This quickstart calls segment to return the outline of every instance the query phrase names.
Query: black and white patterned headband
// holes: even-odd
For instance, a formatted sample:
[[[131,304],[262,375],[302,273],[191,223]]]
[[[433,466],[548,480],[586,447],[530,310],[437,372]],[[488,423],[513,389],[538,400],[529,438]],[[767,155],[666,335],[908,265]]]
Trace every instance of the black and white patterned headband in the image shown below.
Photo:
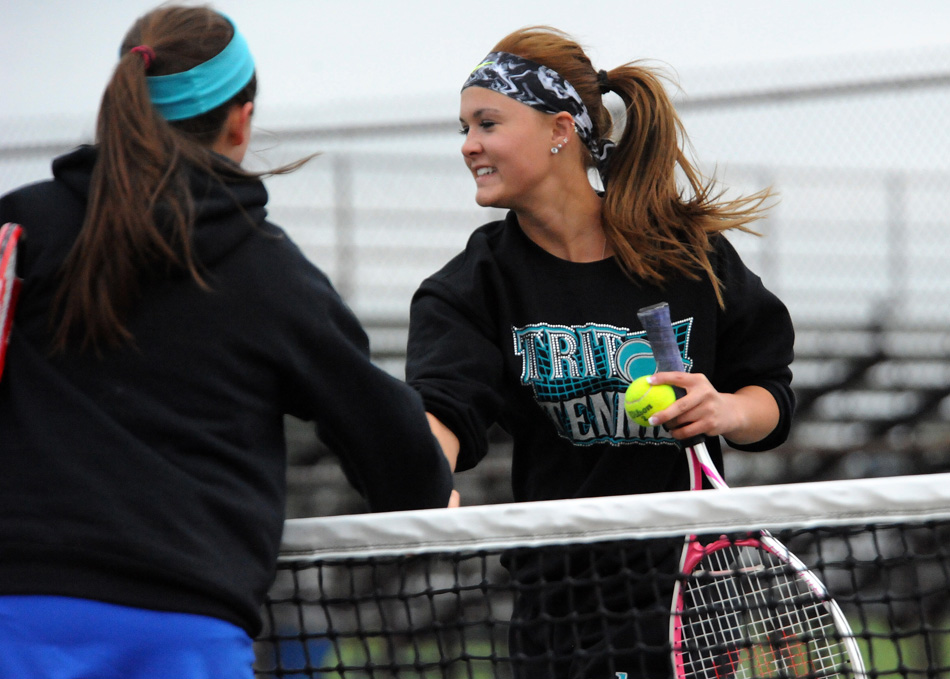
[[[609,155],[615,144],[607,138],[593,139],[593,123],[587,107],[573,86],[557,72],[545,66],[520,56],[505,52],[493,52],[488,54],[472,72],[464,84],[462,90],[472,86],[486,88],[512,98],[541,112],[552,114],[564,111],[572,115],[578,135],[591,152],[603,176]]]

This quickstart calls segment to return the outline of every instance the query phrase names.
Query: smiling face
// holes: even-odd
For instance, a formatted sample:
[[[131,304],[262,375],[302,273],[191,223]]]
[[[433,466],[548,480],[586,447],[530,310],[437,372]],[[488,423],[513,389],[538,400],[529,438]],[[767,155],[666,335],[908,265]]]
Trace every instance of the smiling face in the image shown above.
[[[482,207],[496,207],[517,210],[543,200],[553,156],[550,150],[554,141],[554,127],[553,116],[539,112],[502,94],[480,87],[467,87],[461,94],[460,118],[461,130],[465,137],[461,150],[466,163],[476,181],[476,202]]]

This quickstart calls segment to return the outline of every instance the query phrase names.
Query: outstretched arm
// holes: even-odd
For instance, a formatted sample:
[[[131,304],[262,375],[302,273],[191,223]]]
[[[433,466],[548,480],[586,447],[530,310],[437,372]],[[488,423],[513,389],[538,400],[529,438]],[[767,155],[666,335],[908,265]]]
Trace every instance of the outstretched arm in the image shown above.
[[[455,434],[431,413],[426,412],[426,416],[433,434],[439,443],[452,471],[455,471],[460,445],[458,439]],[[460,496],[457,490],[453,489],[449,501],[448,508],[460,507]]]
[[[426,411],[426,416],[433,434],[439,443],[452,471],[455,472],[460,446],[459,440],[456,435],[434,415]]]

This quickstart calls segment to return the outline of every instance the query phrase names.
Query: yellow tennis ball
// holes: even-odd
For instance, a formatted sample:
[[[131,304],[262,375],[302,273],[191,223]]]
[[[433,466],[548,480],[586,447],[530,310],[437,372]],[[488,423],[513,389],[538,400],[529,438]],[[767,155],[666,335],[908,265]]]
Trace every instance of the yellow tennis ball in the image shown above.
[[[646,427],[652,427],[648,420],[651,416],[669,407],[677,398],[671,385],[650,385],[647,381],[647,376],[642,376],[631,383],[625,392],[625,409],[630,418],[639,425]]]

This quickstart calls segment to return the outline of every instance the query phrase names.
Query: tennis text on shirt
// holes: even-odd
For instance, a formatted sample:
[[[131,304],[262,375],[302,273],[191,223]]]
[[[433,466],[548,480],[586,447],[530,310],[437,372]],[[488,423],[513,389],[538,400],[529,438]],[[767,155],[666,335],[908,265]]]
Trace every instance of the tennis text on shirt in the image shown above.
[[[624,405],[624,395],[629,383],[638,377],[656,372],[656,364],[646,333],[612,325],[591,323],[571,326],[537,323],[512,328],[513,352],[522,362],[521,383],[532,390],[534,399],[550,418],[560,436],[582,446],[603,443],[616,444],[672,441],[672,437],[664,427],[642,427],[628,418]],[[673,324],[686,370],[691,366],[688,350],[692,318]]]

